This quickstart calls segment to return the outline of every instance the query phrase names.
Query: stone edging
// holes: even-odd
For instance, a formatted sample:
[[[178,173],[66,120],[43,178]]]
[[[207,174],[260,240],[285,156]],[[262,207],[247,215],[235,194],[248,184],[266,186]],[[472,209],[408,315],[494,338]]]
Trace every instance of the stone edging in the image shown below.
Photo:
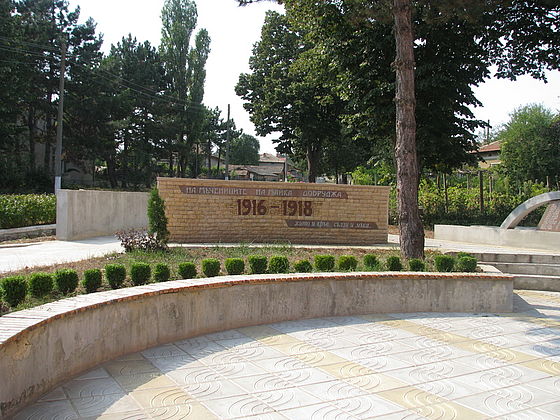
[[[0,229],[0,241],[21,239],[22,238],[33,238],[43,236],[56,235],[56,224],[50,224],[48,225],[40,225],[6,229]]]
[[[0,387],[0,419],[12,414],[69,378],[103,362],[133,352],[177,340],[222,330],[294,319],[390,312],[511,312],[513,303],[513,276],[498,274],[382,272],[378,273],[328,273],[227,276],[204,279],[180,280],[77,296],[0,317],[0,377],[6,386]]]

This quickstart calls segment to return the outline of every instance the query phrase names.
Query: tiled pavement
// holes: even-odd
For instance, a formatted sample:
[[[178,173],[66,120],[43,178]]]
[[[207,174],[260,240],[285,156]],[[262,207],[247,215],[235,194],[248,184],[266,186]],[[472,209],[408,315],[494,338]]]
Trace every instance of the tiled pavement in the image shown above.
[[[184,340],[123,357],[104,364],[62,385],[17,415],[16,419],[248,419],[456,419],[474,420],[488,418],[519,419],[560,419],[560,292],[517,291],[515,313],[503,315],[488,314],[428,313],[375,315],[304,320],[237,329]]]

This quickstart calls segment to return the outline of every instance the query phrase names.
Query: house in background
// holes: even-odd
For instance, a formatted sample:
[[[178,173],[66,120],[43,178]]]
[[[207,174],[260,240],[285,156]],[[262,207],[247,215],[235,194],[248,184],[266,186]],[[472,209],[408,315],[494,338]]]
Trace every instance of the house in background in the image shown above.
[[[478,156],[482,159],[479,163],[479,167],[485,169],[497,165],[501,164],[500,153],[501,149],[501,145],[500,141],[495,141],[488,144],[481,146],[476,152]]]
[[[303,181],[303,174],[293,164],[289,158],[274,155],[267,153],[259,155],[259,165],[233,165],[229,167],[232,172],[232,179],[262,181],[284,181],[285,179],[299,181]]]

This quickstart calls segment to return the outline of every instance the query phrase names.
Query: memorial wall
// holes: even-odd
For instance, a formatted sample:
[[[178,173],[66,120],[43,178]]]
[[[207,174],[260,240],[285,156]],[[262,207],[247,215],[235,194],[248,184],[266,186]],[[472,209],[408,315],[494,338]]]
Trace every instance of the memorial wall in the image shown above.
[[[176,178],[158,178],[157,182],[161,197],[165,200],[171,242],[204,243],[258,242],[264,243],[327,244],[368,245],[387,242],[387,231],[389,187],[357,186],[325,184],[208,180]]]

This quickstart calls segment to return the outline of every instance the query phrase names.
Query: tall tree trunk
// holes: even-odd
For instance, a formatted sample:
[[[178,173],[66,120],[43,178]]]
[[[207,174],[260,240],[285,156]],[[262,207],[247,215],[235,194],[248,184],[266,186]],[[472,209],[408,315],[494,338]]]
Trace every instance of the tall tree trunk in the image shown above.
[[[35,154],[36,132],[36,128],[35,109],[31,106],[28,111],[27,125],[28,127],[28,147],[29,151],[28,160],[28,171],[33,171],[35,168]]]
[[[419,171],[418,166],[416,144],[415,100],[413,35],[411,17],[411,0],[393,0],[393,6],[395,39],[396,43],[396,58],[394,64],[396,72],[396,139],[395,154],[397,170],[397,191],[401,253],[405,259],[416,258],[422,258],[424,253],[424,235],[423,228],[419,213],[418,204]]]
[[[308,182],[315,183],[317,178],[318,166],[320,154],[320,147],[315,147],[311,144],[308,144],[306,154],[308,170]]]

